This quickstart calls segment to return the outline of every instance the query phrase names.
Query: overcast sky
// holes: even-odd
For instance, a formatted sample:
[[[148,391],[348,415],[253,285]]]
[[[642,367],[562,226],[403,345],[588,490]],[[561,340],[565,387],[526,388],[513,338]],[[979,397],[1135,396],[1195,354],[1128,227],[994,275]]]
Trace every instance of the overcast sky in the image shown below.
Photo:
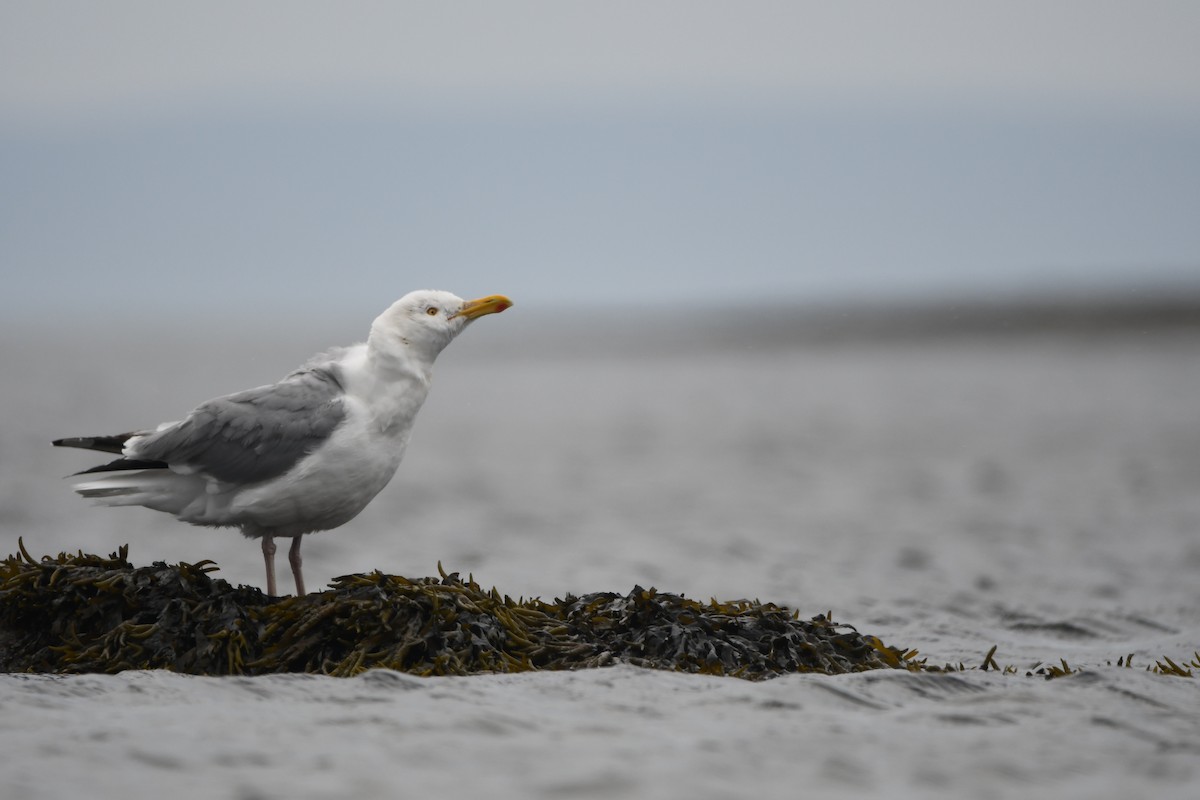
[[[1074,2],[756,2],[460,2],[456,3],[243,1],[191,3],[133,2],[6,2],[0,32],[0,103],[8,119],[137,115],[159,106],[202,100],[285,98],[317,104],[348,93],[367,98],[389,91],[467,103],[499,93],[505,97],[754,93],[768,99],[784,94],[872,100],[964,97],[1155,107],[1174,113],[1200,114],[1200,4],[1189,2],[1078,0]]]
[[[120,301],[161,312],[164,305],[285,308],[326,302],[372,307],[410,287],[432,284],[465,294],[506,290],[536,303],[607,302],[634,292],[639,300],[863,296],[1170,282],[1196,277],[1200,254],[1200,5],[1194,2],[604,3],[11,2],[0,2],[0,232],[8,314]]]

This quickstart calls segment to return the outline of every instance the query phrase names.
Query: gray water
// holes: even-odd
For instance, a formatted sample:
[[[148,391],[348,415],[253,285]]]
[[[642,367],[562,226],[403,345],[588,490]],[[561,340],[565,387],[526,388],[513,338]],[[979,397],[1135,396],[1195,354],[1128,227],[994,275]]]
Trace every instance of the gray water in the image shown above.
[[[801,786],[828,797],[1068,797],[1193,796],[1200,781],[1200,680],[1152,674],[1146,669],[1165,657],[1187,664],[1200,644],[1200,331],[1193,325],[945,325],[866,326],[856,317],[818,325],[696,317],[649,321],[644,310],[589,320],[524,316],[521,307],[478,323],[445,353],[405,463],[394,481],[357,520],[304,541],[310,589],[340,574],[376,569],[413,576],[433,574],[439,562],[514,596],[629,589],[638,583],[701,598],[758,597],[843,621],[941,664],[979,665],[994,644],[996,662],[1016,673],[794,675],[759,684],[629,668],[429,680],[372,671],[351,680],[292,675],[211,679],[151,671],[108,676],[0,676],[0,742],[12,762],[0,784],[11,796],[58,798],[105,786],[126,796],[324,797],[339,791],[370,798],[455,789],[494,797],[663,796],[781,796]],[[356,337],[334,326],[234,328],[215,323],[148,332],[8,331],[1,349],[0,548],[110,550],[129,542],[133,562],[215,559],[231,581],[263,585],[259,549],[234,531],[191,528],[146,509],[92,509],[60,477],[95,462],[90,454],[50,448],[53,436],[124,430],[179,416],[205,398],[275,379],[324,346]],[[1047,682],[1035,672],[1063,659],[1078,673]]]

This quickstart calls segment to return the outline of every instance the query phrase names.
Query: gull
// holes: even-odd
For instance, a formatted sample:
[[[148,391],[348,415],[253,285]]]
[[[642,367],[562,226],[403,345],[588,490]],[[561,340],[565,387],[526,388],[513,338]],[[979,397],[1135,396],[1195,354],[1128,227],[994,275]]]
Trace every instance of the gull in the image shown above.
[[[90,477],[74,485],[75,492],[109,506],[139,506],[172,514],[192,525],[239,528],[246,537],[260,539],[266,571],[267,595],[276,597],[275,538],[290,538],[289,560],[298,596],[305,594],[300,547],[303,535],[336,528],[355,518],[388,483],[402,461],[417,413],[427,397],[436,356],[475,319],[510,308],[511,300],[499,294],[467,301],[448,292],[422,289],[403,296],[373,321],[366,342],[322,353],[276,383],[208,400],[180,421],[162,423],[155,428],[117,435],[62,438],[51,444],[119,454],[117,459],[76,474]]]

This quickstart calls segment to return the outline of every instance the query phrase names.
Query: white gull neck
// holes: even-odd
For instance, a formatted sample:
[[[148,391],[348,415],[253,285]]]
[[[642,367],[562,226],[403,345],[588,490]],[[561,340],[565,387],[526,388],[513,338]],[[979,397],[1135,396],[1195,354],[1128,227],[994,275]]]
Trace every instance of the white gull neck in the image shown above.
[[[347,399],[369,422],[370,427],[382,434],[406,436],[427,396],[432,375],[431,364],[415,358],[405,350],[379,349],[370,342],[348,349],[341,360],[341,374]]]

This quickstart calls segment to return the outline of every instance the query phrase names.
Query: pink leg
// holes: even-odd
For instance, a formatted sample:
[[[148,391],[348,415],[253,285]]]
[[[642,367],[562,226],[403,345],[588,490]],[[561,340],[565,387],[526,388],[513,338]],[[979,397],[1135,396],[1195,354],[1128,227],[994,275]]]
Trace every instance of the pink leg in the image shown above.
[[[262,536],[262,550],[266,569],[267,595],[272,597],[276,596],[276,584],[274,564],[274,557],[276,553],[276,547],[273,536],[267,535]]]
[[[302,538],[301,536],[295,536],[290,547],[288,556],[295,582],[297,596],[302,596],[306,594],[302,573],[302,561],[300,553],[300,549]]]

